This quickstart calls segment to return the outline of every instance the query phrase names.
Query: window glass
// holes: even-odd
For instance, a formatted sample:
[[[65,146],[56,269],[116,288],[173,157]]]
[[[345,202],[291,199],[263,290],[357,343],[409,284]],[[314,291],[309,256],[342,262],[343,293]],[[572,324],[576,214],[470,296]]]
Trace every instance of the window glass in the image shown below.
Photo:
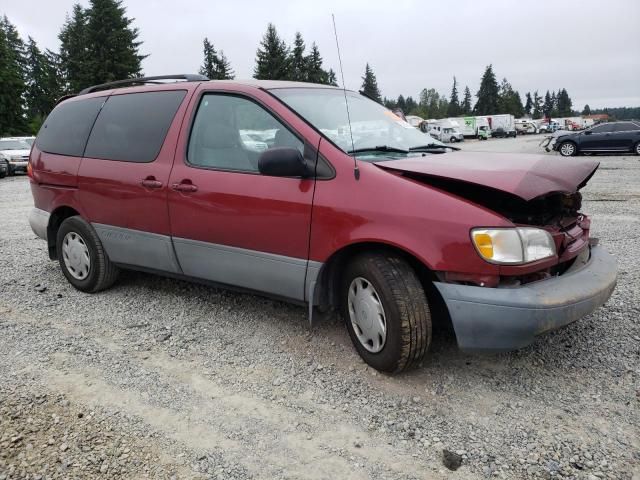
[[[157,157],[172,121],[186,93],[183,89],[171,91],[150,92],[116,95],[112,95],[105,104],[100,113],[89,138],[85,154],[86,157],[118,161],[141,162],[151,162]]]
[[[202,98],[192,127],[187,156],[188,162],[193,165],[207,167],[250,172],[258,172],[258,157],[265,150],[275,147],[289,147],[296,148],[303,154],[304,145],[302,141],[288,130],[285,126],[263,108],[254,102],[242,97],[219,94],[206,94]]]
[[[54,108],[41,127],[36,140],[36,144],[39,149],[45,152],[56,154],[81,157],[83,153],[90,132],[96,117],[106,97],[96,97],[87,99],[63,102]]]
[[[618,132],[625,132],[634,130],[638,130],[638,127],[629,122],[620,122],[622,123],[617,123],[615,126],[615,131]]]
[[[610,132],[614,129],[612,125],[600,125],[591,129],[592,133],[605,133]]]

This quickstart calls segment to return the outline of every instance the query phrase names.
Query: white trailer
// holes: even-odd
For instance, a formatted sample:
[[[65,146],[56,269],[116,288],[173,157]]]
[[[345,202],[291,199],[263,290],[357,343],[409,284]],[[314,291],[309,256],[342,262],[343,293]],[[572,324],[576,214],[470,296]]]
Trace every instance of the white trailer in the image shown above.
[[[499,131],[503,137],[504,136],[508,137],[511,136],[516,137],[515,119],[513,115],[509,114],[498,114],[496,115],[491,115],[487,117],[490,123],[490,127],[495,137],[495,132]]]

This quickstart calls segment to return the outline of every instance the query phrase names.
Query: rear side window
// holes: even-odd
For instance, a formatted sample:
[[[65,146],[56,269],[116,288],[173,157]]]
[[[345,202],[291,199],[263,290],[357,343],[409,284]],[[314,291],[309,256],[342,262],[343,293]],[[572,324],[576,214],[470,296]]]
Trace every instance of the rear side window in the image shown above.
[[[83,153],[91,128],[106,97],[96,97],[88,99],[64,102],[57,106],[46,119],[37,136],[36,145],[40,150],[48,153],[81,157]]]
[[[625,132],[630,131],[637,130],[640,128],[629,122],[624,122],[616,124],[616,128],[615,131],[618,132]]]
[[[84,157],[118,161],[137,162],[152,162],[157,157],[169,128],[178,109],[186,94],[185,90],[171,90],[173,91],[151,92],[117,95],[110,96],[102,109],[89,138]]]

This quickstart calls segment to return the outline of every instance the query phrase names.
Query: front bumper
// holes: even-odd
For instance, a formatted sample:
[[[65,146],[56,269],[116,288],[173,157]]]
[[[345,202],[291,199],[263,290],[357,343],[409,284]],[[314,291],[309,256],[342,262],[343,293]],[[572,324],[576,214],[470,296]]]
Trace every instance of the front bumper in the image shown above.
[[[9,163],[9,168],[12,173],[19,172],[27,172],[28,162],[29,161],[23,161],[15,162],[17,161],[13,161]]]
[[[571,268],[561,276],[528,284],[515,288],[490,288],[435,282],[448,308],[460,349],[467,351],[507,351],[524,347],[532,343],[537,335],[562,327],[591,313],[607,301],[616,287],[617,269],[615,258],[601,247],[593,246],[589,258],[582,261],[577,260]]]

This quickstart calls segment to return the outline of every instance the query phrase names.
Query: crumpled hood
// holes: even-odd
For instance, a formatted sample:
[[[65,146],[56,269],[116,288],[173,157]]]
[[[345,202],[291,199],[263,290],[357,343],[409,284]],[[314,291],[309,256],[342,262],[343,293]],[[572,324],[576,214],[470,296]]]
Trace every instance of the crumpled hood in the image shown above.
[[[546,155],[457,151],[451,153],[375,162],[380,168],[444,179],[449,179],[488,187],[515,195],[527,201],[552,192],[561,192],[572,193],[583,187],[599,166],[597,161]]]

